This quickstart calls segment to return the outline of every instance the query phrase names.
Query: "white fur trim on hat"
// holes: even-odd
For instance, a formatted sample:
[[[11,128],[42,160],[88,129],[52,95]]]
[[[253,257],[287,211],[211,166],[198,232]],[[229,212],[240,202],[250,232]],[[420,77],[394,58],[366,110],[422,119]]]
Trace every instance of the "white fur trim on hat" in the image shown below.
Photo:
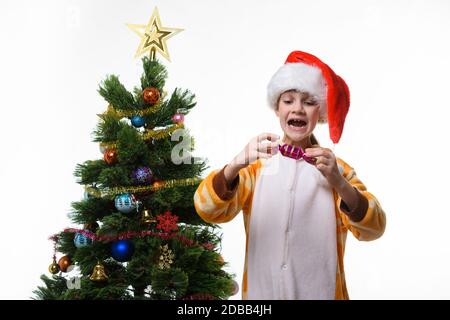
[[[301,92],[307,92],[315,97],[318,101],[320,105],[320,113],[322,119],[326,119],[326,83],[322,75],[321,70],[317,67],[301,63],[287,63],[282,66],[279,69],[272,77],[267,88],[267,95],[269,106],[274,110],[276,110],[279,97],[282,93],[291,90],[297,90]]]

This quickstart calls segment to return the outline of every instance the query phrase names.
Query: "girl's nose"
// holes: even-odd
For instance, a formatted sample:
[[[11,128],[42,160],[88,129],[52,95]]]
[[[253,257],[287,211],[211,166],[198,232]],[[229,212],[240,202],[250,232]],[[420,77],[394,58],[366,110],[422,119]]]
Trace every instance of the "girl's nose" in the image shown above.
[[[305,108],[304,110],[303,102],[301,101],[297,101],[293,104],[293,108],[295,112],[304,113],[305,113]]]

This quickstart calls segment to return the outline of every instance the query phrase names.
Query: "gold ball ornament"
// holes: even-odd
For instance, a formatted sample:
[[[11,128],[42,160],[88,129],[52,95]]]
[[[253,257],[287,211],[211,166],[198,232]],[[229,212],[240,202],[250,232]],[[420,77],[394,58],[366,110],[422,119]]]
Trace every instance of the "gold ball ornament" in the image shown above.
[[[66,256],[61,257],[58,262],[59,268],[62,272],[67,272],[68,267],[72,264],[70,257],[66,255]]]
[[[152,105],[156,104],[159,100],[160,96],[160,93],[158,89],[153,87],[147,87],[149,88],[145,88],[143,92],[143,98],[145,102],[151,105]]]
[[[224,259],[222,255],[219,255],[216,260],[222,265],[226,264],[225,263]]]
[[[55,274],[59,272],[60,270],[59,265],[56,263],[56,259],[53,259],[53,262],[49,265],[48,269],[51,274]]]

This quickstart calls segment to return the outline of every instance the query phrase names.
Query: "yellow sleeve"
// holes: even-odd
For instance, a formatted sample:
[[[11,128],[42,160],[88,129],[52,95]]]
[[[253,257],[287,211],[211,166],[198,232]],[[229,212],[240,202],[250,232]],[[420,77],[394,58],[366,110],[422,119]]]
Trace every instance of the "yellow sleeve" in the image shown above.
[[[368,205],[364,217],[361,221],[356,222],[351,220],[348,216],[342,209],[342,200],[338,194],[337,197],[337,201],[336,205],[344,225],[358,240],[367,241],[375,240],[383,235],[386,224],[386,218],[385,213],[376,197],[368,191],[366,187],[359,179],[356,174],[355,170],[346,163],[340,159],[338,159],[338,165],[343,175],[350,184],[359,191],[362,196],[367,199]]]
[[[194,195],[194,204],[197,212],[204,221],[212,223],[221,223],[231,221],[242,209],[246,215],[250,211],[252,199],[256,181],[256,177],[261,167],[261,159],[240,170],[235,182],[236,184],[232,190],[219,190],[226,188],[222,170],[216,170],[212,172],[201,182]],[[220,188],[220,184],[225,187]]]

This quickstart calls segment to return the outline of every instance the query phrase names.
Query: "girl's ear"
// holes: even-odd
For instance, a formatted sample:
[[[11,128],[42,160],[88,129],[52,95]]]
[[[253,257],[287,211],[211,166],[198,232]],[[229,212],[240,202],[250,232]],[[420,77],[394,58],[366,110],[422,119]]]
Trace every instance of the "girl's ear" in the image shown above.
[[[279,112],[278,107],[275,111],[276,116],[279,117]]]

